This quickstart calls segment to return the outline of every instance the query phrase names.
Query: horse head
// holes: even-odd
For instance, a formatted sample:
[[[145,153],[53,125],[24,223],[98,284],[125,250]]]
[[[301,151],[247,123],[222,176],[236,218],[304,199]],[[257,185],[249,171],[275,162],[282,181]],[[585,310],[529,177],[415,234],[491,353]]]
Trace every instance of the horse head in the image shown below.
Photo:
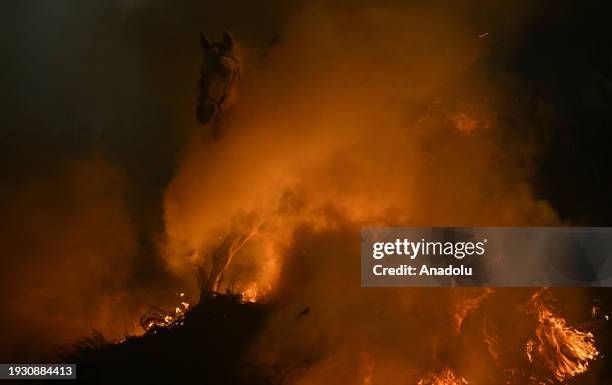
[[[203,59],[200,74],[198,104],[196,110],[196,116],[201,124],[210,124],[214,126],[218,121],[221,113],[226,105],[229,96],[239,77],[240,71],[236,53],[237,49],[232,36],[228,31],[225,31],[221,40],[217,42],[211,42],[205,35],[201,35],[201,46],[203,54]]]

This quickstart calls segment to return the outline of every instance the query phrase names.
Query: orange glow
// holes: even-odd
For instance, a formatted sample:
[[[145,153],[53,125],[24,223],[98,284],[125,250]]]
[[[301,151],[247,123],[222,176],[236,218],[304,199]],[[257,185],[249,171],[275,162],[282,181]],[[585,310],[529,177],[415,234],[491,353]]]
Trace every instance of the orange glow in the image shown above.
[[[188,302],[181,302],[174,310],[166,314],[162,314],[155,312],[143,318],[143,322],[141,322],[141,327],[144,329],[145,333],[151,332],[155,333],[157,328],[168,328],[183,324],[183,320],[190,305]]]
[[[462,300],[457,303],[452,307],[451,311],[453,318],[455,334],[459,334],[461,331],[461,327],[464,320],[470,313],[477,309],[481,302],[494,293],[494,290],[490,288],[486,288],[478,295],[474,297],[469,298]]]
[[[535,331],[536,341],[530,340],[526,346],[526,353],[529,361],[539,363],[551,372],[558,381],[565,381],[587,370],[591,361],[597,358],[599,352],[595,346],[594,335],[590,332],[581,331],[568,325],[565,319],[555,314],[545,303],[543,299],[544,291],[539,291],[531,297],[531,304],[536,311],[538,324]]]
[[[438,373],[431,373],[420,379],[417,383],[417,385],[464,385],[469,384],[468,381],[461,377],[455,375],[455,373],[449,368],[447,367]]]
[[[242,299],[244,302],[248,302],[255,303],[261,295],[262,293],[259,286],[255,282],[251,282],[245,289],[241,294]]]

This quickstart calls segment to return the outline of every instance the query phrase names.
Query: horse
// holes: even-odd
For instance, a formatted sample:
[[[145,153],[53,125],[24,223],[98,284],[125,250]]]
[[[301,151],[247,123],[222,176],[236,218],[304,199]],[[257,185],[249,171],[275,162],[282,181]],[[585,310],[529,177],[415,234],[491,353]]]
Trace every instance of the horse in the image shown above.
[[[201,125],[212,127],[214,133],[218,133],[218,127],[222,113],[229,103],[229,97],[232,93],[240,76],[240,68],[237,53],[237,48],[232,36],[229,31],[224,31],[223,35],[220,41],[216,42],[211,42],[203,33],[200,40],[203,58],[200,70],[200,79],[198,85],[198,103],[196,109],[196,117]]]

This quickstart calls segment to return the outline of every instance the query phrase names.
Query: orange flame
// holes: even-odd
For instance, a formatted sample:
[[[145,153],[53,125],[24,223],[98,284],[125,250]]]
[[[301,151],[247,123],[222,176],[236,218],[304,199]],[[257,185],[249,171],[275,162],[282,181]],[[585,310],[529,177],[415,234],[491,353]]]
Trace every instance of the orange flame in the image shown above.
[[[431,373],[420,379],[417,383],[417,385],[465,385],[469,382],[462,377],[458,377],[450,368],[446,367],[438,373]]]
[[[151,331],[155,333],[157,328],[166,328],[184,324],[183,320],[190,306],[190,303],[183,301],[171,312],[167,313],[153,312],[144,316],[141,322],[141,326],[146,333]],[[182,298],[184,295],[182,292],[179,296]]]
[[[594,344],[594,335],[590,332],[581,331],[568,325],[565,319],[555,314],[544,302],[542,298],[543,290],[532,295],[531,303],[536,311],[538,324],[535,331],[536,339],[528,341],[525,348],[526,354],[530,362],[537,361],[553,374],[556,379],[561,382],[584,372],[588,369],[589,363],[600,355]]]
[[[252,282],[242,291],[241,296],[243,302],[248,302],[255,303],[261,295],[262,293],[258,284],[254,282]]]

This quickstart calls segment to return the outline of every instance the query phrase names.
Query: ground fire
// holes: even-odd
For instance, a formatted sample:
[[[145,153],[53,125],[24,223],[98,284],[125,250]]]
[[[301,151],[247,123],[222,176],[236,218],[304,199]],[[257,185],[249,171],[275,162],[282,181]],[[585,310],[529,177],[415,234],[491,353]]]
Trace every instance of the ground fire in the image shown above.
[[[469,383],[464,379],[456,376],[450,368],[444,368],[440,373],[436,374],[430,374],[421,379],[417,383],[417,385],[466,385]]]
[[[560,382],[566,381],[575,376],[584,372],[588,369],[590,362],[596,359],[599,353],[595,345],[594,335],[588,331],[581,331],[567,325],[567,321],[554,313],[544,300],[545,291],[539,291],[534,294],[529,305],[537,318],[537,324],[535,332],[535,340],[529,340],[524,349],[530,362],[542,365]]]
[[[558,4],[536,1],[307,1],[136,0],[119,2],[58,0],[9,2],[3,8],[2,106],[0,193],[0,304],[0,362],[59,362],[77,364],[77,384],[322,385],[612,385],[612,290],[568,277],[576,287],[457,287],[362,287],[360,265],[362,227],[534,227],[611,226],[612,154],[612,35],[609,4],[596,0]],[[457,260],[499,252],[488,243],[474,244],[472,256],[454,248],[447,254]],[[585,247],[596,259],[585,271],[603,287],[610,281],[596,271],[608,256]],[[446,265],[434,265],[429,282],[443,283]],[[450,266],[448,285],[481,283],[456,279]]]

